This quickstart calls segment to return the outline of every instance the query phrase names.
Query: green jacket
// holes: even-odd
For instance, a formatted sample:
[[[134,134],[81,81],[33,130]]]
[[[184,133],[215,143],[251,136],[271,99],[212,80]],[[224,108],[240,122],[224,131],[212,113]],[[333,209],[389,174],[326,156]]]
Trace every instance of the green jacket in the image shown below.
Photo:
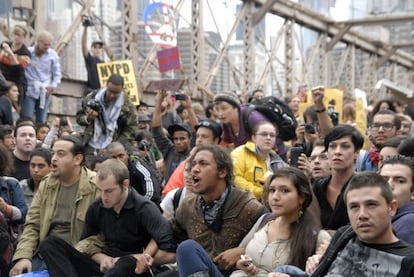
[[[55,210],[60,183],[58,179],[49,174],[42,181],[38,190],[35,195],[27,215],[22,236],[17,246],[16,252],[13,257],[13,262],[23,258],[32,259],[38,248],[39,242],[46,238],[49,233],[53,216]],[[75,206],[72,213],[71,224],[71,237],[72,245],[75,245],[80,239],[84,224],[87,211],[90,205],[99,195],[95,185],[96,173],[86,168],[82,168],[79,183],[79,188],[77,193]]]
[[[131,101],[127,94],[125,94],[125,100],[120,112],[120,114],[117,120],[118,128],[116,129],[112,138],[112,141],[118,141],[122,143],[126,148],[128,150],[132,148],[132,142],[135,136],[138,131],[138,118],[134,104]],[[94,125],[93,121],[89,123],[86,118],[87,114],[85,109],[80,109],[76,115],[76,120],[79,125],[85,127],[84,131],[81,135],[83,143],[87,145],[89,141],[94,135]],[[84,102],[94,98],[97,93],[94,91],[85,96]]]

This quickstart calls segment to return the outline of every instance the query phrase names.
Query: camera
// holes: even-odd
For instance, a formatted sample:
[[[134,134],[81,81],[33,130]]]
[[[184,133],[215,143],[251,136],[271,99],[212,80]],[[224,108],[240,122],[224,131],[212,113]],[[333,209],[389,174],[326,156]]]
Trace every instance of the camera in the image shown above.
[[[94,99],[90,99],[84,103],[84,107],[87,108],[91,109],[99,113],[101,112],[102,108],[100,103]]]
[[[314,125],[310,123],[305,123],[304,128],[306,133],[310,134],[314,134],[316,133]]]
[[[186,94],[183,94],[177,93],[172,96],[174,96],[176,100],[186,100],[187,97]]]
[[[328,115],[330,116],[332,124],[335,126],[337,126],[339,122],[339,113],[335,111],[333,106],[329,106],[328,109]]]
[[[339,121],[339,113],[334,111],[336,110],[335,109],[336,101],[333,99],[329,101],[329,105],[327,111],[327,112],[331,119],[331,121],[334,126],[338,125]]]
[[[85,27],[90,27],[95,25],[95,24],[92,17],[88,16],[83,16],[82,21],[82,25]]]
[[[60,127],[68,126],[68,122],[66,118],[61,118],[59,123]]]

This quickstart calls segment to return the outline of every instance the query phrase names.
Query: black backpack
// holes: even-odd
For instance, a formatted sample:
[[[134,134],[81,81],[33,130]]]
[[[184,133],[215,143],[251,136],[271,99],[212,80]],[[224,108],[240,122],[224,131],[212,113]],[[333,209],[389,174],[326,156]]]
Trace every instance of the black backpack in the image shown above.
[[[248,123],[248,119],[252,111],[256,110],[268,119],[272,123],[276,125],[278,130],[278,137],[285,141],[289,141],[295,137],[295,131],[297,127],[297,122],[295,117],[293,113],[286,103],[276,97],[272,96],[267,96],[254,102],[247,105],[245,110],[242,115],[243,123],[248,133],[251,134],[252,130]]]

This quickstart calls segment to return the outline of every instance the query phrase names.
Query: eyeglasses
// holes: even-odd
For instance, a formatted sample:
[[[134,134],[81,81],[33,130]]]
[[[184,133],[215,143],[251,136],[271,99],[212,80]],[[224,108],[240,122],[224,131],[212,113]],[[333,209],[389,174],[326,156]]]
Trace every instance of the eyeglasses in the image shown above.
[[[393,123],[387,122],[382,123],[378,122],[376,122],[372,124],[371,127],[372,130],[379,130],[380,127],[382,127],[384,131],[391,131],[395,125]]]
[[[318,157],[320,161],[321,160],[328,160],[328,157],[327,153],[321,153],[318,155],[312,155],[309,157],[309,161],[312,162],[316,160]]]
[[[256,135],[264,137],[269,137],[273,138],[276,137],[276,133],[273,133],[263,132],[261,133],[257,133]]]

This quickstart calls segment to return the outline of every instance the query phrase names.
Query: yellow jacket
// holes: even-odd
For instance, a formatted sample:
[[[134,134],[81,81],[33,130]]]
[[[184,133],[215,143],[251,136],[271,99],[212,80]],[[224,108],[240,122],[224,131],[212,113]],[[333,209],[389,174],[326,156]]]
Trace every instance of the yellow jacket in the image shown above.
[[[235,184],[239,187],[250,191],[254,194],[256,198],[260,200],[263,192],[263,185],[269,175],[277,169],[287,166],[287,165],[273,150],[270,155],[270,160],[271,168],[268,169],[265,161],[256,154],[256,144],[250,141],[234,149],[231,153],[233,163],[235,180]]]
[[[42,181],[29,209],[24,226],[24,230],[13,257],[13,262],[23,258],[31,259],[37,251],[39,243],[49,234],[51,222],[54,214],[60,183],[58,179],[49,174]],[[82,168],[79,183],[79,188],[77,193],[75,206],[72,213],[71,224],[71,239],[72,245],[75,245],[80,239],[84,224],[87,210],[91,203],[95,200],[98,195],[96,187],[96,173],[86,168]]]

